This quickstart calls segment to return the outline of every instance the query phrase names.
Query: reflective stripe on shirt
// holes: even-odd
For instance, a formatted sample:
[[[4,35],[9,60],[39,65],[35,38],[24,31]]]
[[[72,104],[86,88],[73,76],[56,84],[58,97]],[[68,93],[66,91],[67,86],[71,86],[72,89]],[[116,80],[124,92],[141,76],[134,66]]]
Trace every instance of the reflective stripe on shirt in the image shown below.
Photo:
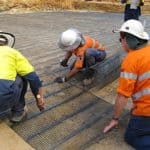
[[[126,72],[121,72],[120,77],[130,79],[136,80],[136,78],[139,82],[140,81],[150,78],[150,71],[146,72],[139,76],[135,74]]]
[[[138,77],[138,81],[140,81],[150,78],[150,71],[147,72],[143,74]]]
[[[133,100],[137,100],[143,96],[148,95],[150,94],[150,89],[146,89],[142,90],[136,93],[132,96]]]
[[[136,80],[137,79],[137,75],[132,73],[125,72],[121,72],[120,77],[130,79]]]

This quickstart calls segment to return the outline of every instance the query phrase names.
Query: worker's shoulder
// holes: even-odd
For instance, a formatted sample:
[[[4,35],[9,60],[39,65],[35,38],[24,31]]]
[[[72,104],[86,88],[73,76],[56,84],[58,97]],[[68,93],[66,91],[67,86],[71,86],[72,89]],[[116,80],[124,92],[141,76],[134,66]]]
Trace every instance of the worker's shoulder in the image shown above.
[[[8,46],[0,46],[1,51],[8,52],[12,52],[16,53],[17,51],[17,53],[19,52],[15,49]]]
[[[137,50],[133,50],[128,53],[124,60],[124,61],[133,62],[138,61],[136,60],[141,60],[147,57],[150,57],[150,45],[148,45],[144,47]]]
[[[89,35],[83,35],[84,38],[88,40],[88,39],[92,39],[94,38]]]
[[[85,43],[92,43],[97,41],[97,42],[99,41],[94,38],[88,35],[84,35],[83,38],[84,36]]]
[[[134,50],[131,54],[130,52],[131,58],[133,54],[133,57],[137,58],[142,57],[149,57],[150,55],[150,45],[149,44],[145,46],[144,47],[137,50]]]

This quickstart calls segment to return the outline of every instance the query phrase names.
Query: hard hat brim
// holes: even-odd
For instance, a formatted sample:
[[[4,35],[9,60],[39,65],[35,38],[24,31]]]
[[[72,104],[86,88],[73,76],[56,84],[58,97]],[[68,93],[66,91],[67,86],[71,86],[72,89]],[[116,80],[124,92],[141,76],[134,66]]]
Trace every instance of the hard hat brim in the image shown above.
[[[129,32],[125,30],[120,29],[119,31],[122,32],[128,33],[140,39],[147,40],[149,40],[150,39],[148,33],[146,32],[144,32],[140,35],[138,35],[134,33]]]
[[[130,32],[126,32],[128,31],[120,29],[116,29],[111,31],[114,33],[124,32],[127,33],[132,34],[132,35],[144,40],[150,40],[150,38],[147,32],[143,32],[143,34],[141,35],[137,35],[133,33],[133,34]]]
[[[1,31],[0,32],[0,37],[2,35],[3,36],[8,40],[8,44],[7,44],[9,47],[13,47],[15,42],[15,36],[13,34]]]

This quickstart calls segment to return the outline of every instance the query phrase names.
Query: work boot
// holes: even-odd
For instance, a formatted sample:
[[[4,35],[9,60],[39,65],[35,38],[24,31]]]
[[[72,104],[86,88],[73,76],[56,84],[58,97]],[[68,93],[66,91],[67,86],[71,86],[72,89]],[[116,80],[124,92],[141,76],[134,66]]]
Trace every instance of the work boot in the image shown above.
[[[26,119],[27,117],[27,110],[25,108],[24,111],[21,113],[12,113],[12,117],[11,117],[10,121],[14,123],[18,123]]]

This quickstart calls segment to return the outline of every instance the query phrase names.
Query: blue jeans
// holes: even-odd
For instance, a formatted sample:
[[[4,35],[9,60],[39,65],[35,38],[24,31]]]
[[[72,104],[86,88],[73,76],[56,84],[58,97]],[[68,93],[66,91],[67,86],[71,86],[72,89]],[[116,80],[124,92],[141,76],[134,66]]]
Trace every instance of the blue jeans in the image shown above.
[[[91,66],[97,64],[95,63],[100,62],[104,60],[106,56],[106,52],[103,50],[101,50],[93,48],[89,48],[86,50],[85,57],[85,65],[83,65],[87,68]]]
[[[137,150],[150,150],[150,117],[136,116],[132,116],[130,120],[127,128],[125,134],[125,140],[126,142]]]
[[[125,16],[124,17],[124,21],[126,21],[130,19],[140,20],[139,19],[140,14],[141,16],[141,10],[140,6],[138,7],[136,8],[138,9],[130,9],[130,4],[126,4],[125,9],[125,13],[124,11]]]
[[[0,115],[4,115],[3,114],[6,110],[11,109],[11,110],[13,113],[17,113],[19,114],[23,112],[24,111],[25,103],[25,99],[24,97],[27,90],[27,81],[26,81],[20,77],[18,76],[17,75],[15,82],[11,85],[9,90],[10,92],[6,95],[1,96],[0,103]]]

